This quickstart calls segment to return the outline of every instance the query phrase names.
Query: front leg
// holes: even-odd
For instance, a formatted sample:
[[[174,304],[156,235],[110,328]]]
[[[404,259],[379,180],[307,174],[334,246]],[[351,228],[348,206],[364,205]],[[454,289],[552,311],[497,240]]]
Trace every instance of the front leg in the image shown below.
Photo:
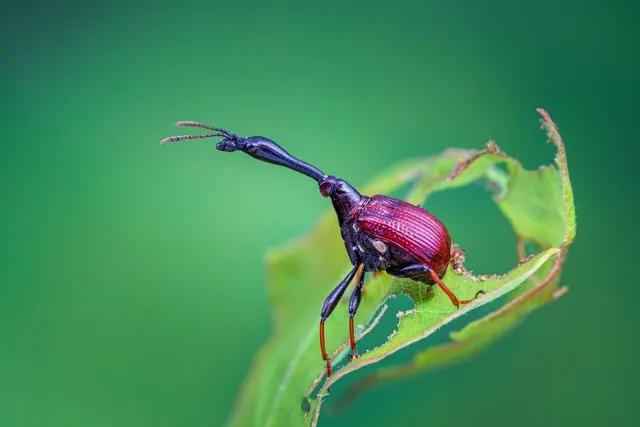
[[[412,264],[401,267],[389,267],[386,271],[387,273],[397,277],[408,278],[414,279],[420,276],[428,275],[432,280],[435,283],[442,289],[449,298],[455,307],[459,308],[460,304],[466,304],[474,300],[473,299],[467,300],[459,300],[455,294],[451,291],[434,271],[424,264]],[[476,297],[481,293],[485,293],[483,291],[479,291]]]
[[[324,322],[334,310],[349,284],[357,273],[358,277],[358,281],[363,272],[364,265],[360,264],[353,267],[353,268],[327,297],[324,303],[321,311],[320,328],[319,330],[320,334],[320,344],[322,357],[326,364],[327,377],[331,376],[331,363],[326,351],[324,327]]]
[[[364,283],[364,272],[357,277],[356,281],[356,285],[351,295],[349,303],[349,333],[350,345],[352,352],[352,359],[358,358],[358,353],[356,345],[355,336],[355,332],[354,317],[360,304],[362,296],[362,292]]]

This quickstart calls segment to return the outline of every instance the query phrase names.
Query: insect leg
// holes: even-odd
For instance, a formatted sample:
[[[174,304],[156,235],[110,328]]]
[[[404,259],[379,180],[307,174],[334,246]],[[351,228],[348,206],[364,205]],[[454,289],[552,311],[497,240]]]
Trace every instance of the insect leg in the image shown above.
[[[350,298],[349,305],[349,332],[350,346],[352,350],[352,358],[354,359],[358,357],[358,353],[355,338],[355,334],[354,317],[361,301],[364,281],[364,273],[360,270],[358,270],[359,275],[356,279],[356,286],[353,291]]]
[[[322,308],[321,313],[320,327],[319,328],[321,353],[323,359],[326,363],[327,376],[331,376],[331,364],[326,351],[324,327],[324,322],[330,315],[337,305],[344,292],[358,270],[362,271],[363,265],[354,266],[354,267],[328,296],[325,301]]]
[[[432,278],[438,285],[447,295],[451,300],[451,301],[458,309],[460,304],[467,304],[473,301],[480,295],[486,293],[482,290],[479,290],[473,298],[465,300],[459,300],[455,295],[433,271],[428,272]]]
[[[458,307],[462,304],[466,304],[474,300],[473,299],[467,300],[459,300],[456,296],[445,284],[438,276],[435,272],[425,265],[419,264],[414,264],[399,268],[392,267],[386,270],[389,274],[399,277],[411,278],[423,275],[428,274],[431,278],[445,293],[449,298],[454,306]],[[481,293],[485,292],[480,291],[476,294],[476,298]]]
[[[431,270],[426,266],[422,264],[411,264],[406,266],[400,267],[390,267],[386,269],[387,273],[397,277],[406,278],[414,278],[414,277],[426,274]]]
[[[451,301],[453,305],[459,308],[461,302],[456,296],[444,283],[433,270],[429,270],[429,274],[433,280],[447,295]],[[464,301],[461,303],[466,303],[470,301]]]

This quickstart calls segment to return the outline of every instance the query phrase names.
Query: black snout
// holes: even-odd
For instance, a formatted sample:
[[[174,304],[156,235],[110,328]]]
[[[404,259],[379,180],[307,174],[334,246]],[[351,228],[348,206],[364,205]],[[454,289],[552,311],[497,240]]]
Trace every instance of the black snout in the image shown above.
[[[243,150],[243,144],[241,144],[245,139],[232,134],[231,136],[226,137],[222,140],[216,144],[216,148],[221,151],[232,152],[238,150]]]

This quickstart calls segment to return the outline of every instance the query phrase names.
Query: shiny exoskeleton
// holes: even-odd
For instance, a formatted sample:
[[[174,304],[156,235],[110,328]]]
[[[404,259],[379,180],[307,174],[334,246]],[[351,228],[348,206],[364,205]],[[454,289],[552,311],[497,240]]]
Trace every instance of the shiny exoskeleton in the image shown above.
[[[325,300],[320,317],[320,344],[322,356],[326,363],[327,376],[331,375],[331,364],[325,348],[324,323],[336,306],[351,282],[356,282],[349,301],[349,336],[353,357],[358,357],[353,320],[361,300],[365,273],[383,271],[398,277],[405,277],[430,285],[435,283],[444,291],[456,307],[470,301],[460,301],[441,280],[447,269],[451,255],[451,238],[444,224],[428,211],[398,199],[382,195],[366,196],[360,194],[352,185],[341,179],[327,175],[317,168],[293,156],[272,140],[261,136],[241,137],[222,129],[195,122],[177,122],[178,126],[198,127],[211,131],[207,134],[179,136],[163,139],[163,144],[198,138],[221,137],[216,147],[222,151],[231,152],[240,150],[257,159],[290,168],[317,181],[321,195],[330,198],[338,218],[341,233],[352,267],[344,278]]]

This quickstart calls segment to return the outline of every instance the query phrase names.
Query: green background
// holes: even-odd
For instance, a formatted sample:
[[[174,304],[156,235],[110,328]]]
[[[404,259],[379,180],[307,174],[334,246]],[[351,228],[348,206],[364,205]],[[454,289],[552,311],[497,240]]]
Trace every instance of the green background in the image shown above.
[[[328,204],[309,179],[240,156],[218,153],[210,142],[159,147],[159,138],[177,133],[172,122],[181,119],[203,120],[245,135],[261,134],[277,140],[294,153],[358,185],[398,159],[435,154],[449,146],[480,147],[489,138],[530,167],[551,162],[553,151],[538,128],[535,107],[545,107],[559,125],[566,142],[577,204],[578,233],[562,281],[572,288],[566,297],[536,313],[500,343],[462,365],[373,389],[339,414],[328,405],[320,425],[523,425],[638,425],[638,332],[637,233],[639,129],[638,2],[540,1],[531,2],[365,2],[269,3],[157,2],[49,3],[3,2],[0,34],[1,64],[0,229],[0,426],[219,426],[225,421],[254,354],[270,333],[270,313],[265,287],[264,251],[308,230]],[[502,271],[515,261],[514,237],[484,188],[474,187],[435,196],[428,206],[448,224],[455,240],[466,248],[468,263],[478,272]],[[406,360],[422,344],[394,355],[387,364]],[[339,395],[358,374],[333,391]]]

